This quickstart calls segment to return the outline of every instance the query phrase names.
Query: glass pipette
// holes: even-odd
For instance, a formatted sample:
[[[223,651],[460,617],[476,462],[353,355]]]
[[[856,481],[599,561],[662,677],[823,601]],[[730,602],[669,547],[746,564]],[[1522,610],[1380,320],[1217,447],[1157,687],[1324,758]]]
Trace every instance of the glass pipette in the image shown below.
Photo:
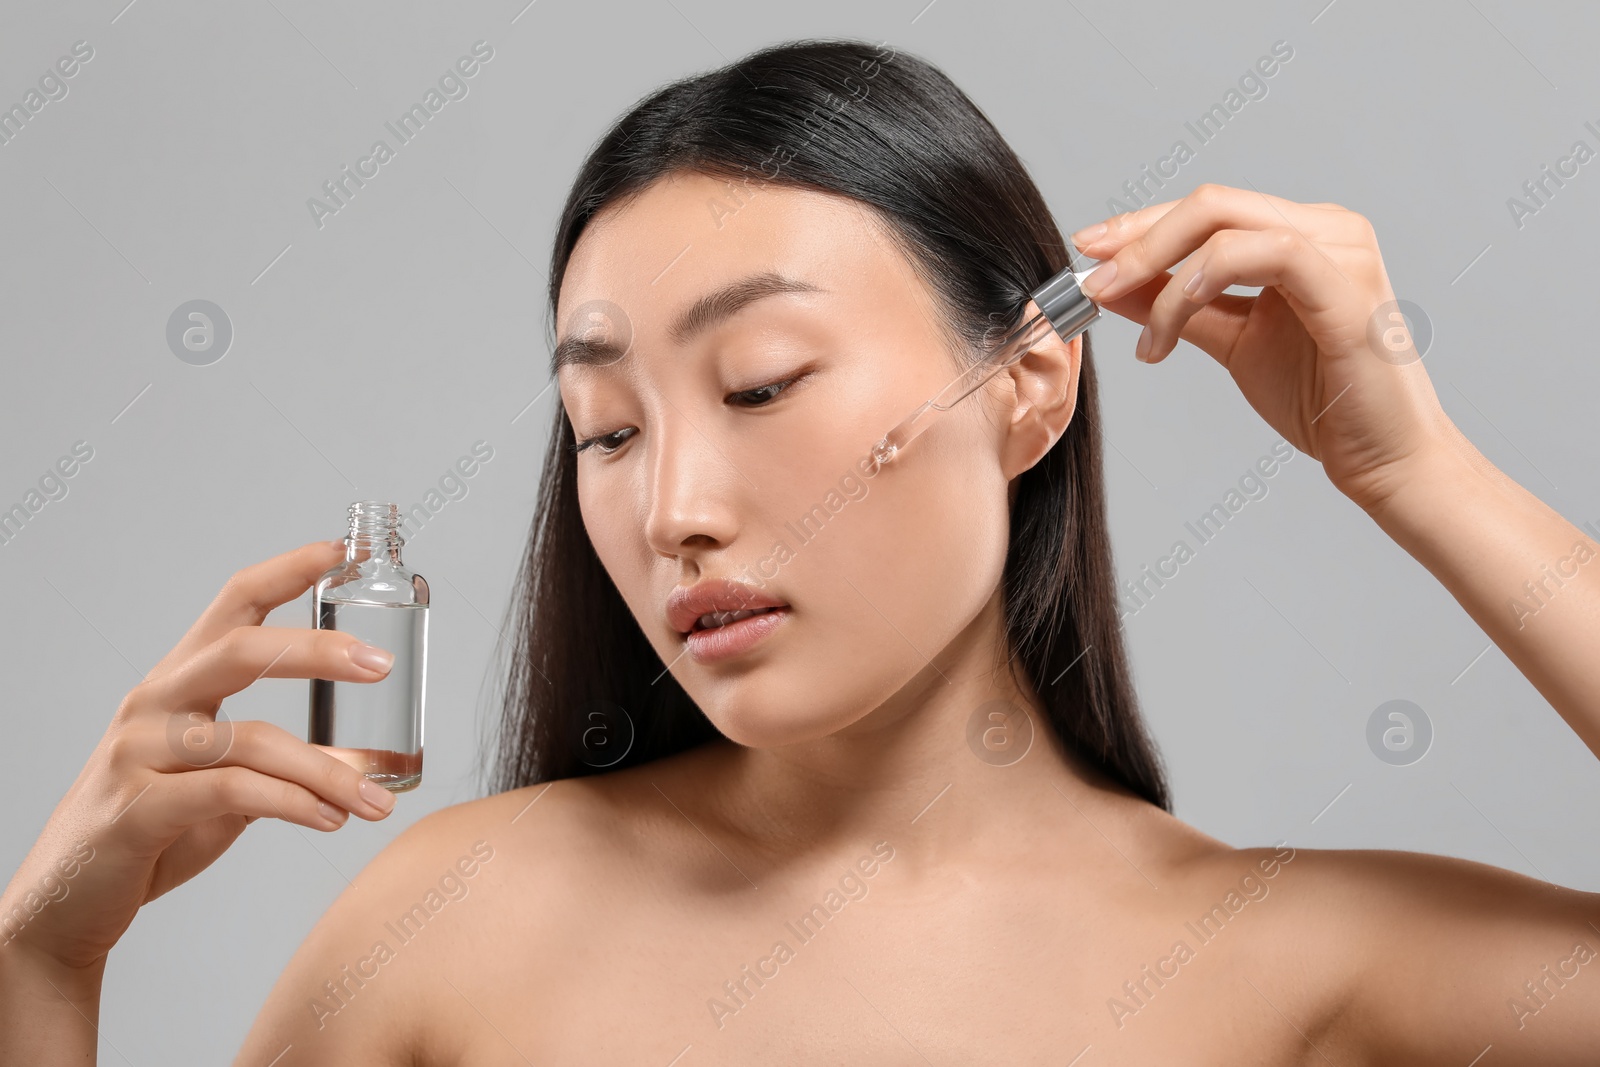
[[[975,391],[1002,370],[1016,363],[1052,328],[1065,343],[1081,333],[1099,316],[1100,308],[1081,292],[1080,284],[1102,264],[1098,264],[1077,273],[1069,265],[1031,293],[1041,311],[1011,333],[986,357],[961,374],[936,396],[921,405],[887,433],[871,450],[874,473],[901,451],[944,412]]]

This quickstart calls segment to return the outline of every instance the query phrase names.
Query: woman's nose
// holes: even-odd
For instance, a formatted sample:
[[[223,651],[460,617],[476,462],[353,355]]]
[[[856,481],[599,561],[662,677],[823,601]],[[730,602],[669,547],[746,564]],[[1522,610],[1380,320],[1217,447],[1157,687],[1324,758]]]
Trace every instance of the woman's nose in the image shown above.
[[[688,550],[703,550],[731,544],[737,532],[738,517],[733,502],[740,496],[739,489],[747,483],[725,451],[683,416],[669,411],[658,423],[654,440],[648,443],[646,537],[651,547],[663,556],[680,557]]]

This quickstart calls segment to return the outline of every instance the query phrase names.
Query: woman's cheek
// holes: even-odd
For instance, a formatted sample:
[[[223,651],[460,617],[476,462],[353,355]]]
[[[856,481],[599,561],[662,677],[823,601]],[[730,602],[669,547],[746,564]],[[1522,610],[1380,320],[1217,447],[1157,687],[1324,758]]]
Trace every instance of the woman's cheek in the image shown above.
[[[781,575],[777,583],[806,609],[804,614],[818,623],[831,656],[853,659],[859,654],[882,655],[899,650],[932,654],[929,639],[944,634],[961,583],[960,576],[971,567],[964,541],[972,535],[973,519],[949,481],[909,467],[897,469],[891,465],[863,484],[866,492],[845,504],[810,543],[800,548],[790,569],[794,582],[788,586]]]
[[[921,467],[922,477],[908,482],[893,500],[886,493],[883,510],[893,528],[878,531],[865,551],[876,554],[873,577],[887,614],[907,640],[930,657],[956,636],[983,607],[1002,577],[1007,544],[1007,508],[1004,484],[969,453],[942,455]]]
[[[602,566],[626,601],[635,608],[635,613],[645,631],[654,639],[655,630],[650,624],[653,612],[663,610],[665,605],[643,605],[646,614],[639,615],[640,599],[650,595],[642,561],[646,552],[642,517],[632,512],[616,494],[607,495],[592,489],[585,489],[580,483],[579,496],[580,513],[587,535]]]

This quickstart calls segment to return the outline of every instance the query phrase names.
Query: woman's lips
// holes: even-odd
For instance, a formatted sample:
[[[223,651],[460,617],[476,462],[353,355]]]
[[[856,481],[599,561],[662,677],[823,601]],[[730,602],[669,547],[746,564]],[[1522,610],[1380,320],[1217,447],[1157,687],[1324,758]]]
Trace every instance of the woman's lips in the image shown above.
[[[724,661],[743,654],[784,623],[791,610],[787,607],[781,607],[759,613],[719,627],[694,630],[685,635],[690,656],[698,663],[707,664]]]

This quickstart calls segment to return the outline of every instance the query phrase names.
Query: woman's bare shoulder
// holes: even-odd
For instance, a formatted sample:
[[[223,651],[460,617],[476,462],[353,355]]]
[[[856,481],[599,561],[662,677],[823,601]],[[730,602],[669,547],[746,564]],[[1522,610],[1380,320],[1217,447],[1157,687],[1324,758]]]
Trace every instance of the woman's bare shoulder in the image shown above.
[[[1496,866],[1452,856],[1389,849],[1311,849],[1284,844],[1197,853],[1182,879],[1195,947],[1226,944],[1231,968],[1264,1009],[1298,1020],[1309,1042],[1335,1061],[1363,1062],[1382,1057],[1415,1064],[1469,1063],[1492,1046],[1524,1064],[1581,1062],[1600,1044],[1600,979],[1579,979],[1600,956],[1600,894],[1564,887]]]
[[[665,833],[639,823],[651,817],[637,800],[652,778],[672,780],[672,759],[659,766],[545,782],[447,806],[408,824],[356,875],[314,926],[280,975],[235,1062],[270,1062],[292,1047],[320,1062],[346,1058],[377,1064],[449,1061],[452,1004],[440,998],[440,977],[466,983],[513,958],[547,959],[584,948],[568,942],[592,926],[586,919],[614,903],[607,895],[634,883],[642,846]],[[537,997],[538,972],[529,971],[529,997]],[[481,996],[463,985],[462,1006]]]
[[[1304,1039],[1333,1062],[1469,1063],[1492,1045],[1523,1064],[1593,1062],[1592,1050],[1600,1045],[1600,980],[1578,978],[1600,962],[1600,896],[1473,860],[1407,850],[1303,848],[1286,842],[1238,848],[1208,835],[1155,806],[1123,795],[1092,795],[1082,813],[1149,882],[1171,940],[1153,966],[1159,976],[1182,973],[1193,960],[1270,1019],[1292,1020]]]

